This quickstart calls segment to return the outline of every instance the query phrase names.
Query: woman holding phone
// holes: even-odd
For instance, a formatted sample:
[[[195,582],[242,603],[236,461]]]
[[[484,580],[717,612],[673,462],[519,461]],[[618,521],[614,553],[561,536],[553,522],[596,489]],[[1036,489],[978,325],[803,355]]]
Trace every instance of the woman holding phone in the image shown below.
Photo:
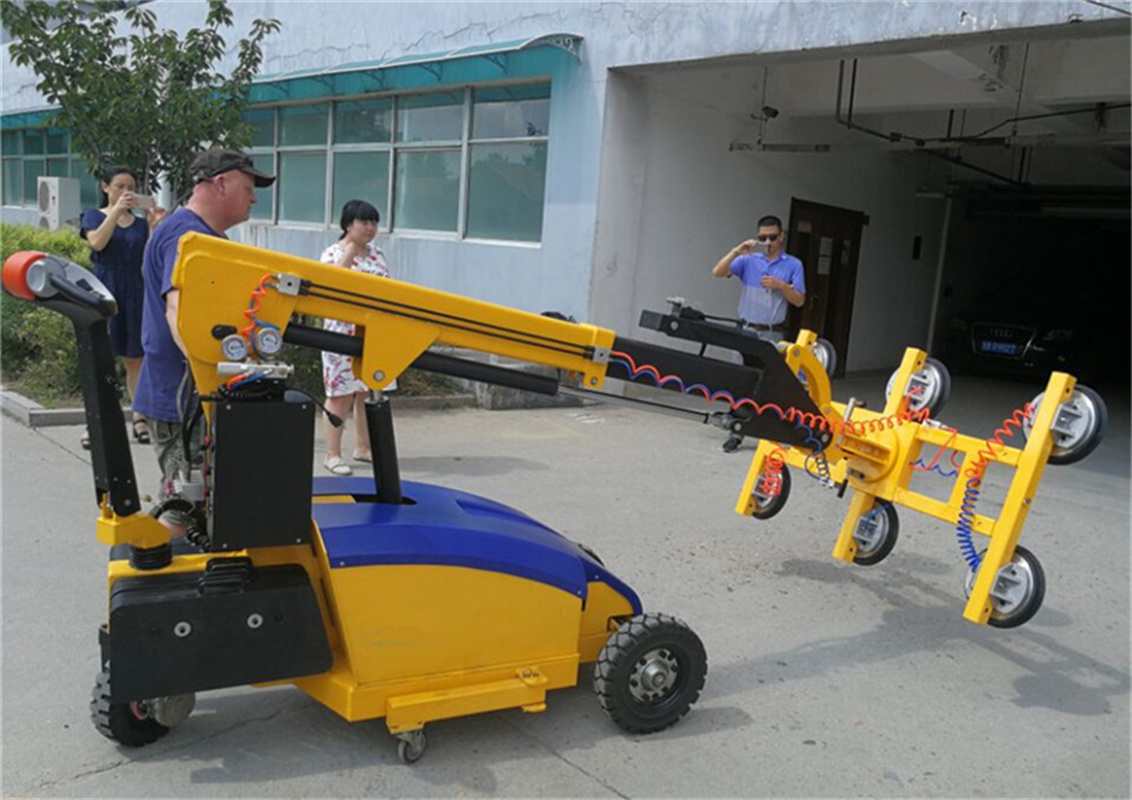
[[[165,214],[164,209],[157,208],[151,198],[137,194],[137,174],[129,167],[108,167],[101,176],[102,208],[85,210],[80,222],[80,235],[90,244],[94,275],[111,291],[117,302],[119,312],[108,320],[111,347],[115,355],[123,360],[131,403],[136,389],[143,358],[141,327],[143,299],[142,261],[145,245],[153,228]],[[132,423],[133,437],[140,443],[150,443],[150,437],[147,422],[143,416],[135,414]],[[89,432],[85,432],[80,443],[86,449],[90,448]],[[135,209],[144,210],[144,217],[135,216]]]

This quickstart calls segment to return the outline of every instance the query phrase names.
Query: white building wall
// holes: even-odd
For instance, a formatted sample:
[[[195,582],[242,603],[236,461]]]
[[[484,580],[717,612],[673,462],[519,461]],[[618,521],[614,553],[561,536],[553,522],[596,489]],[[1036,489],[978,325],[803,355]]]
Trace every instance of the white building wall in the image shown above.
[[[754,234],[755,221],[764,214],[775,214],[788,222],[792,197],[866,212],[871,222],[863,230],[847,368],[854,371],[888,367],[898,362],[906,346],[926,346],[943,215],[942,200],[915,198],[916,191],[927,181],[930,164],[923,156],[874,150],[825,154],[753,153],[728,152],[741,123],[733,114],[666,91],[663,81],[615,76],[610,85],[606,151],[595,256],[593,310],[595,320],[632,337],[677,342],[636,328],[641,309],[664,310],[667,297],[681,296],[711,314],[735,316],[739,292],[737,280],[711,278],[710,269],[727,250]],[[913,235],[923,236],[921,259],[911,260]],[[784,122],[775,136],[790,140],[790,126]]]
[[[894,167],[865,168],[863,159],[817,174],[784,157],[771,166],[739,165],[716,147],[666,166],[667,140],[653,143],[659,152],[644,172],[630,145],[602,154],[609,68],[883,43],[899,48],[916,39],[1069,24],[1073,21],[1119,18],[1118,14],[1099,5],[1075,2],[754,2],[647,3],[351,2],[244,0],[232,3],[237,36],[256,18],[277,17],[284,27],[266,42],[264,73],[431,52],[562,31],[584,36],[581,63],[554,77],[543,239],[538,246],[502,245],[394,235],[383,240],[398,275],[406,280],[536,311],[554,309],[602,323],[626,318],[623,298],[611,308],[599,297],[621,291],[627,276],[608,282],[611,246],[624,265],[680,264],[678,275],[700,273],[706,256],[744,232],[745,219],[727,217],[725,209],[785,208],[790,194],[866,209],[875,219],[863,249],[859,303],[870,303],[853,316],[858,327],[867,314],[879,320],[855,336],[849,366],[860,369],[890,359],[890,337],[907,339],[916,333],[908,298],[921,296],[919,272],[901,273],[896,244],[882,245],[883,233],[916,216],[910,204],[887,215],[885,209],[889,188],[913,179]],[[648,207],[640,212],[642,248],[639,259],[604,238],[634,235],[634,220],[598,220],[599,170],[649,180]],[[314,257],[338,231],[273,228],[236,234],[269,247]],[[651,111],[673,129],[665,133],[688,150],[708,136],[717,145],[726,138],[722,122],[682,117],[678,109],[652,104]],[[672,201],[695,184],[699,202],[712,200],[710,224],[660,240]],[[44,106],[31,71],[13,66],[5,56],[0,101],[4,113]],[[183,31],[203,23],[204,3],[160,0],[147,6],[157,14],[159,27]],[[911,280],[910,293],[891,303],[890,279]],[[640,286],[631,305],[674,290]],[[731,287],[712,286],[710,299],[724,307]],[[750,173],[751,181],[736,187],[735,173]],[[617,204],[607,185],[602,208]],[[598,274],[591,306],[591,268],[597,266]],[[837,189],[834,175],[854,182]],[[635,202],[631,186],[621,201]],[[714,199],[721,190],[727,204]]]

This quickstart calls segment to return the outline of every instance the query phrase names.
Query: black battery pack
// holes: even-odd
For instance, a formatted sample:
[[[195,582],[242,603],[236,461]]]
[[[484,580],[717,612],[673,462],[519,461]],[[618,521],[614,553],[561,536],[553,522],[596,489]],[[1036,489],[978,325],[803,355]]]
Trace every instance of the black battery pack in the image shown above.
[[[213,479],[209,507],[209,533],[212,552],[223,552],[244,549],[309,543],[312,535],[311,508],[315,406],[313,402],[255,401],[222,400],[216,403],[214,414],[215,448],[212,467]]]
[[[121,578],[112,584],[109,627],[102,637],[104,663],[110,662],[111,697],[117,701],[151,698],[319,674],[330,669],[332,657],[315,594],[305,569],[297,565],[253,567],[247,558],[213,558],[205,570],[186,574]]]

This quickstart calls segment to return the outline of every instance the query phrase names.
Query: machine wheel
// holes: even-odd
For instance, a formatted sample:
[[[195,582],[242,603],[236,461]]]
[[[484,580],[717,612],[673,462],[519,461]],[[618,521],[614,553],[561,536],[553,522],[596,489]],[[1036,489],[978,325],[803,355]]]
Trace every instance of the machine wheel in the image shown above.
[[[1031,619],[1041,606],[1044,599],[1046,581],[1043,568],[1034,554],[1022,546],[1016,546],[1012,561],[999,570],[990,593],[993,609],[987,624],[1000,628],[1018,627]],[[966,581],[966,593],[969,598],[975,582],[976,571],[968,569]],[[980,551],[980,565],[986,551]]]
[[[427,737],[423,729],[398,734],[399,741],[398,746],[398,756],[403,763],[408,764],[416,763],[424,754],[428,744]]]
[[[170,728],[159,723],[150,717],[145,701],[113,702],[110,696],[110,680],[109,665],[97,675],[90,705],[91,718],[98,731],[108,738],[128,747],[140,747],[155,741],[169,732]]]
[[[700,638],[682,621],[663,614],[645,614],[628,619],[610,637],[600,653],[594,672],[594,689],[603,708],[617,725],[630,733],[651,733],[665,729],[683,717],[698,698],[704,684],[707,670],[706,654]]]
[[[951,390],[951,379],[949,371],[943,363],[933,358],[928,358],[922,369],[912,375],[909,381],[908,391],[918,387],[919,390],[912,398],[909,404],[910,411],[920,411],[926,407],[933,418],[940,413],[949,398]],[[885,393],[886,399],[891,395],[898,370],[890,377]]]
[[[864,566],[874,565],[885,559],[892,551],[897,541],[899,530],[898,514],[894,505],[887,501],[877,500],[874,509],[861,517],[853,535],[858,547],[853,563]]]
[[[755,500],[755,511],[751,513],[754,518],[761,519],[769,519],[781,511],[788,499],[791,487],[791,476],[788,468],[784,465],[781,471],[782,477],[780,490],[776,496],[769,496],[761,491],[762,475],[756,482],[756,487],[752,495]]]
[[[1048,460],[1049,464],[1062,465],[1074,463],[1088,456],[1104,438],[1108,419],[1107,407],[1100,395],[1087,386],[1078,385],[1069,399],[1061,404],[1051,429],[1054,443]],[[1027,419],[1023,425],[1023,431],[1028,440],[1032,429],[1032,419]],[[1035,416],[1044,396],[1044,391],[1032,400]]]
[[[836,350],[831,342],[823,338],[818,338],[812,347],[813,352],[818,361],[821,363],[827,374],[831,379],[838,364],[838,359]]]

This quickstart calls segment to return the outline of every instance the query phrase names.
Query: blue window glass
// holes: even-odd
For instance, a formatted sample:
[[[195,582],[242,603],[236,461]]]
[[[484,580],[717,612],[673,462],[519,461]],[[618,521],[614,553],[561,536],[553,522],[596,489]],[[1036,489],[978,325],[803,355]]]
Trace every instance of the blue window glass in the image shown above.
[[[494,88],[475,91],[473,97],[473,118],[472,139],[492,138],[509,138],[547,136],[549,132],[550,85],[535,86]]]
[[[364,153],[336,153],[334,157],[334,169],[331,219],[332,223],[340,217],[342,207],[348,200],[355,199],[365,200],[375,206],[380,213],[383,226],[387,224],[388,212],[389,152],[366,152]]]
[[[466,232],[468,237],[525,241],[540,241],[543,217],[547,145],[542,142],[471,146]]]
[[[280,108],[280,146],[326,145],[328,134],[328,105],[286,107]]]
[[[22,192],[22,162],[18,159],[3,159],[2,164],[2,205],[22,205],[23,201]]]
[[[22,132],[17,129],[4,130],[0,135],[0,150],[4,156],[14,156],[22,154]]]
[[[280,155],[279,188],[279,217],[280,221],[325,223],[326,169],[326,153],[285,153]]]
[[[385,143],[390,141],[392,124],[392,101],[387,98],[378,99],[340,102],[335,105],[334,142],[339,143]]]
[[[25,205],[35,205],[37,201],[37,191],[38,177],[45,175],[44,161],[41,159],[28,159],[23,162],[23,200]]]
[[[72,159],[70,165],[71,169],[70,176],[80,180],[80,201],[83,208],[98,207],[101,203],[101,196],[97,182],[87,169],[85,162],[80,159]]]
[[[28,155],[40,155],[44,153],[45,143],[44,133],[42,129],[34,128],[30,128],[23,131],[23,135],[24,153]]]
[[[463,108],[464,95],[460,93],[436,93],[403,97],[398,99],[397,123],[397,140],[401,142],[444,141],[460,140],[462,136]]]
[[[399,228],[456,232],[458,214],[460,151],[454,150],[404,151],[397,154],[396,181],[396,203],[393,224]]]
[[[46,130],[46,152],[49,154],[65,154],[69,152],[69,139],[68,130],[60,128],[50,128]]]
[[[273,147],[275,143],[275,111],[270,109],[250,109],[244,113],[244,121],[253,127],[251,147]]]

